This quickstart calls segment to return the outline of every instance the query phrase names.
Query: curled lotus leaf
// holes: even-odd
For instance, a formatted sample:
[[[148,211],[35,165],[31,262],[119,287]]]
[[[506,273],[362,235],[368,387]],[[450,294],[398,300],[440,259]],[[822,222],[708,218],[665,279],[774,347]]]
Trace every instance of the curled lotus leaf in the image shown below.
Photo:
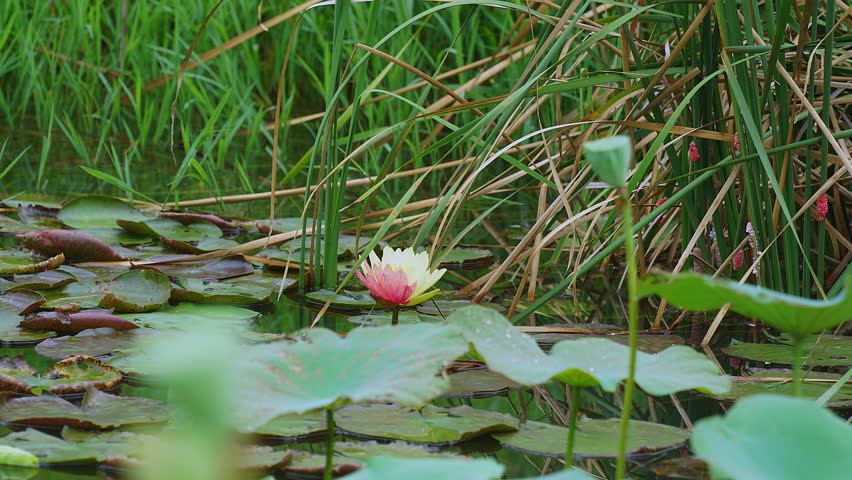
[[[61,253],[55,255],[45,260],[35,261],[30,253],[24,252],[17,250],[0,250],[0,275],[31,274],[56,269],[65,262],[65,255]]]
[[[39,232],[32,232],[16,235],[15,239],[28,248],[45,255],[54,255],[64,254],[67,259],[95,261],[118,261],[126,259],[110,246],[98,238],[84,231],[76,230],[48,230]]]
[[[41,305],[45,303],[45,299],[38,293],[27,289],[20,289],[0,294],[0,342],[20,346],[34,344],[56,335],[51,332],[41,332],[18,328],[19,321],[23,320],[23,316],[38,309]]]
[[[160,218],[167,218],[176,220],[182,224],[187,225],[197,222],[208,222],[218,227],[223,231],[235,231],[239,229],[238,225],[215,214],[207,213],[178,212],[176,211],[162,211],[159,215]]]
[[[103,308],[112,308],[121,313],[146,312],[157,309],[167,303],[171,293],[171,283],[165,275],[148,270],[131,270],[114,278],[107,286],[105,293],[99,304]]]
[[[176,220],[164,218],[137,221],[119,220],[115,221],[120,227],[132,233],[148,235],[153,235],[164,238],[186,242],[193,242],[198,241],[205,237],[215,237],[217,238],[222,236],[222,230],[218,227],[208,222],[198,221],[185,225]]]
[[[120,317],[113,315],[108,311],[92,310],[87,310],[69,314],[54,311],[42,312],[27,318],[20,323],[19,327],[35,330],[45,330],[63,333],[75,333],[94,328],[111,328],[117,330],[126,330],[139,328],[135,323]]]
[[[93,388],[88,388],[80,406],[59,397],[45,395],[33,397],[26,396],[11,399],[0,407],[0,421],[8,423],[44,427],[68,426],[84,429],[105,429],[123,426],[166,422],[169,416],[165,404],[159,401],[142,397],[127,397],[111,395]]]
[[[268,446],[246,446],[241,448],[237,456],[237,469],[244,471],[252,471],[261,472],[271,470],[278,470],[282,469],[287,465],[293,457],[294,453],[288,450],[278,450]]]
[[[43,391],[59,395],[84,393],[90,386],[104,391],[113,388],[121,381],[123,375],[116,369],[111,367],[92,357],[84,356],[76,356],[68,358],[57,363],[41,376],[22,356],[11,357],[5,356],[0,358],[0,390],[10,392],[39,395]]]

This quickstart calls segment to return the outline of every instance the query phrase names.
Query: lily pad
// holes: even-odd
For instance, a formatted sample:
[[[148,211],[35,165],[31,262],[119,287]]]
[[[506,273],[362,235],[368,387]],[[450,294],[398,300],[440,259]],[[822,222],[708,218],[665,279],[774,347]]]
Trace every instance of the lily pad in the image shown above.
[[[42,307],[48,309],[72,310],[79,309],[98,308],[105,295],[101,287],[109,280],[85,279],[66,285],[66,286],[44,292],[46,301]]]
[[[240,450],[236,457],[237,459],[237,469],[244,471],[256,471],[260,472],[275,469],[281,469],[289,463],[293,456],[293,452],[286,450],[278,450],[268,446],[243,446]]]
[[[504,432],[517,431],[519,424],[518,420],[510,415],[462,406],[448,409],[429,405],[420,410],[414,410],[391,405],[374,405],[366,406],[354,405],[338,410],[335,414],[335,422],[338,428],[347,433],[374,439],[390,439],[416,443],[440,444],[446,445],[468,440],[493,432]]]
[[[0,215],[0,232],[7,234],[17,234],[29,232],[35,230],[41,230],[42,228],[32,226],[21,222],[3,215]]]
[[[852,426],[810,400],[774,395],[756,395],[737,402],[724,417],[715,417],[699,420],[696,424],[691,443],[694,453],[709,464],[714,478],[746,479],[751,480],[836,479],[847,478],[852,470],[852,458],[849,454],[849,447],[852,443]]]
[[[496,312],[503,312],[507,309],[501,305],[493,303],[487,303],[477,304],[465,299],[446,300],[434,299],[433,300],[419,305],[415,309],[421,313],[440,317],[444,318],[457,310],[472,306],[477,306],[490,309]]]
[[[714,396],[720,399],[732,401],[759,394],[770,393],[781,395],[794,396],[792,378],[792,371],[784,369],[762,369],[756,371],[753,375],[735,378],[729,393]],[[800,394],[803,398],[817,399],[830,388],[840,379],[842,375],[824,372],[805,372]],[[834,408],[847,408],[852,407],[852,384],[846,383],[825,405]]]
[[[87,429],[108,429],[123,426],[166,422],[168,418],[168,412],[164,403],[148,398],[114,396],[90,387],[79,406],[58,397],[44,395],[35,397],[20,397],[9,400],[0,409],[0,421],[8,423],[44,427],[68,426]]]
[[[126,330],[139,328],[136,324],[120,317],[113,315],[107,311],[93,310],[88,310],[69,314],[58,312],[41,312],[20,322],[19,327],[32,330],[51,331],[63,333],[75,333],[94,328],[111,328],[117,330]]]
[[[255,285],[232,282],[226,283],[215,281],[206,281],[199,279],[188,278],[180,280],[181,288],[176,287],[171,290],[171,300],[176,301],[185,301],[197,303],[219,303],[235,305],[248,305],[262,303],[268,301],[273,291],[273,287],[264,287]]]
[[[324,304],[331,300],[331,306],[340,309],[348,309],[369,310],[378,307],[377,303],[373,299],[367,291],[359,291],[355,292],[343,291],[343,293],[335,294],[332,290],[322,289],[316,291],[310,292],[305,295],[306,300],[318,304]]]
[[[114,226],[113,228],[87,228],[85,231],[98,238],[109,245],[133,246],[140,245],[150,242],[154,238],[150,235],[132,233]]]
[[[17,290],[0,294],[0,342],[19,346],[36,343],[56,335],[52,332],[41,332],[22,329],[17,326],[24,317],[20,315],[34,311],[45,302],[44,298],[36,292],[24,289]]]
[[[716,310],[729,303],[731,311],[762,320],[796,338],[801,338],[849,321],[852,310],[852,279],[847,279],[845,289],[838,295],[826,301],[811,300],[770,290],[753,285],[741,285],[737,282],[713,278],[697,274],[655,274],[640,281],[640,296],[659,295],[677,307],[693,311]]]
[[[191,253],[200,253],[229,248],[239,245],[232,239],[209,237],[203,237],[194,244],[176,240],[163,239],[163,243],[168,247],[180,252]]]
[[[353,324],[365,326],[387,326],[392,324],[392,313],[384,310],[376,310],[364,315],[357,315],[346,318]],[[438,322],[443,322],[443,319],[430,315],[422,314],[414,310],[403,310],[399,312],[398,321],[399,324],[433,323]]]
[[[490,309],[473,306],[455,311],[447,321],[471,343],[490,369],[524,385],[536,385],[544,383],[553,378],[570,385],[581,387],[601,386],[604,390],[612,392],[622,380],[628,376],[629,347],[601,338],[589,338],[557,343],[547,356],[530,336],[520,332],[500,314]],[[650,395],[665,395],[685,390],[696,389],[709,393],[721,393],[730,389],[730,379],[720,373],[715,365],[704,356],[686,346],[673,346],[658,354],[651,355],[638,352],[636,359],[636,383]]]
[[[302,230],[300,217],[288,217],[286,218],[277,218],[273,220],[271,228],[268,220],[260,220],[256,222],[256,227],[262,234],[267,234],[271,231],[275,234],[293,231]],[[313,221],[309,218],[306,223],[308,228],[313,227]]]
[[[112,197],[92,195],[77,198],[64,205],[59,211],[58,218],[66,225],[72,228],[79,229],[116,228],[116,220],[142,221],[146,219],[142,212],[123,201]]]
[[[600,335],[580,333],[557,333],[559,332],[541,333],[533,332],[528,334],[542,347],[551,347],[555,344],[564,341],[577,340],[587,338],[604,338],[623,345],[629,345],[629,336],[626,334],[600,334]],[[675,345],[683,345],[684,341],[683,337],[671,334],[639,334],[637,340],[637,350],[644,353],[655,354]]]
[[[57,268],[65,261],[65,256],[60,253],[53,256],[45,260],[37,260],[29,253],[18,250],[0,250],[0,275],[26,274],[46,271]]]
[[[186,331],[191,331],[200,327],[212,328],[216,327],[233,329],[237,331],[247,329],[248,321],[258,316],[257,312],[245,308],[227,305],[213,305],[186,303],[182,303],[175,306],[166,306],[154,312],[138,313],[129,313],[118,315],[124,318],[130,320],[142,327],[161,329],[172,329]]]
[[[49,435],[33,429],[28,429],[21,432],[16,432],[0,438],[0,445],[7,445],[26,450],[38,457],[41,464],[69,464],[96,463],[105,461],[110,457],[137,455],[144,451],[145,445],[151,441],[151,437],[127,432],[120,432],[90,436],[83,441],[69,441]]]
[[[447,397],[461,397],[484,398],[506,394],[510,391],[523,386],[507,378],[502,374],[483,368],[478,369],[468,369],[452,373],[448,377],[450,382],[449,386],[442,396]]]
[[[445,254],[443,252],[437,256],[442,260],[438,268],[444,268],[449,270],[468,269],[478,269],[487,267],[494,262],[495,258],[493,254],[490,250],[473,247],[460,247],[454,248]]]
[[[100,356],[123,350],[131,349],[141,337],[156,334],[156,330],[142,329],[119,331],[109,328],[99,328],[84,331],[72,336],[63,336],[58,338],[45,340],[35,347],[35,352],[42,356],[57,360],[77,355]]]
[[[212,237],[217,238],[222,236],[222,231],[216,226],[207,222],[195,222],[185,225],[175,220],[162,218],[137,221],[119,220],[116,222],[119,226],[128,231],[136,234],[153,235],[173,240],[177,240],[185,242],[195,242],[200,240],[205,237]]]
[[[828,335],[815,336],[805,338],[803,345],[803,355],[801,359],[806,365],[815,366],[852,366],[852,337]],[[742,358],[769,363],[782,364],[793,364],[793,349],[791,345],[772,343],[751,343],[741,342],[734,339],[729,346],[721,350],[726,354]]]
[[[250,432],[259,435],[296,440],[321,434],[326,432],[327,426],[324,411],[316,411],[300,414],[287,414],[278,416]]]
[[[144,270],[131,270],[114,278],[107,286],[105,293],[99,304],[102,308],[112,308],[116,311],[124,313],[131,312],[145,312],[158,309],[167,302],[171,293],[171,283],[166,276],[152,271]]]
[[[68,394],[83,393],[90,387],[105,390],[115,387],[122,380],[122,375],[115,369],[92,357],[84,356],[76,356],[68,358],[57,363],[46,372],[42,376],[19,355],[13,359],[5,356],[0,358],[0,390],[10,392],[38,395],[43,391],[59,395]]]
[[[77,281],[76,277],[68,272],[57,270],[50,270],[42,272],[29,274],[14,275],[13,279],[16,284],[15,288],[24,288],[34,290],[47,290],[61,287]]]
[[[307,412],[315,409],[368,400],[396,402],[406,406],[418,406],[441,393],[447,382],[436,375],[443,365],[467,351],[466,342],[450,329],[427,324],[415,325],[400,325],[390,328],[356,329],[344,339],[332,331],[317,328],[301,332],[302,341],[291,344],[280,342],[249,346],[239,364],[240,407],[235,413],[237,422],[252,430],[281,414]]]
[[[484,480],[499,479],[503,473],[504,467],[492,459],[451,458],[447,459],[428,458],[406,459],[384,456],[377,456],[368,459],[365,467],[354,473],[347,476],[347,480],[394,480],[403,478],[408,480],[462,479],[469,480]]]
[[[522,424],[519,432],[492,434],[503,446],[527,453],[564,458],[566,441],[568,429],[550,424],[530,421]],[[578,422],[575,436],[574,459],[591,458],[613,458],[617,456],[619,437],[619,419],[589,419]],[[690,435],[688,431],[680,428],[645,421],[631,420],[628,431],[627,446],[628,458],[634,458],[672,448],[686,442]]]
[[[177,212],[178,211],[162,211],[159,215],[160,218],[167,218],[176,220],[185,225],[191,224],[197,222],[208,222],[218,227],[224,231],[234,231],[239,229],[238,225],[223,218],[215,214],[207,213]]]
[[[354,257],[356,252],[361,253],[369,243],[372,238],[363,236],[358,237],[347,235],[340,235],[337,240],[337,248],[336,253],[338,258],[349,258]],[[258,255],[284,261],[288,260],[298,262],[301,255],[301,250],[302,238],[297,238],[281,245],[276,249],[266,249]],[[306,259],[310,254],[311,237],[308,236],[305,240],[305,253]],[[314,250],[323,248],[324,240],[314,243]]]
[[[30,232],[16,235],[16,240],[28,248],[45,255],[57,255],[62,254],[69,259],[95,261],[119,261],[126,258],[103,241],[89,233],[79,230],[46,230],[38,232]]]

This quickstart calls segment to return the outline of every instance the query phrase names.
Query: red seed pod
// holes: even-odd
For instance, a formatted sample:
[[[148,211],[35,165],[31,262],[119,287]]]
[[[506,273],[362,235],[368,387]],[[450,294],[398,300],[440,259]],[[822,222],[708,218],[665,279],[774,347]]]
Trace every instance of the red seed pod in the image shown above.
[[[735,251],[732,261],[732,266],[734,271],[738,271],[742,268],[744,260],[744,253],[742,249]]]
[[[822,194],[817,200],[815,205],[816,211],[816,216],[818,221],[824,221],[825,218],[828,212],[828,197],[826,194]]]
[[[696,144],[692,141],[689,145],[688,154],[688,158],[690,162],[695,162],[699,160],[700,159],[700,155],[697,148]]]
[[[660,207],[664,202],[668,200],[668,198],[666,197],[662,197],[656,202],[655,207],[656,208]]]
[[[739,137],[738,138],[738,133],[735,132],[733,140],[734,151],[737,153],[740,153],[741,149]]]

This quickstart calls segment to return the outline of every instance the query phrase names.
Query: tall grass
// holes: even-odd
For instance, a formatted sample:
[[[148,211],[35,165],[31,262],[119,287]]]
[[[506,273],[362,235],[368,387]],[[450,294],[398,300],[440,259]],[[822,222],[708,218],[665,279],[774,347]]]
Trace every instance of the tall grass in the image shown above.
[[[474,0],[432,3],[411,1],[262,4],[261,11],[237,2],[224,2],[206,24],[201,23],[217,2],[162,2],[130,2],[124,29],[118,2],[4,2],[0,7],[0,108],[6,120],[2,136],[27,128],[41,133],[16,167],[28,183],[32,173],[58,167],[53,145],[60,136],[70,144],[76,161],[127,196],[138,190],[161,201],[182,202],[200,197],[227,204],[231,193],[263,192],[305,186],[300,201],[274,202],[273,214],[326,220],[301,251],[313,251],[310,261],[325,268],[312,286],[336,286],[336,237],[345,229],[379,229],[389,238],[439,250],[449,244],[474,240],[505,245],[509,253],[496,268],[457,287],[480,300],[499,287],[514,295],[515,321],[526,318],[551,297],[565,292],[604,262],[621,262],[612,256],[620,244],[616,193],[593,182],[581,153],[585,140],[623,132],[635,139],[637,163],[628,186],[635,206],[640,268],[699,269],[810,297],[822,297],[850,262],[849,189],[852,170],[847,140],[852,131],[848,114],[850,15],[831,2],[808,2],[809,11],[791,0],[627,3],[574,0],[556,4]],[[507,239],[492,227],[485,210],[528,226],[520,239]],[[153,163],[168,184],[152,185],[143,178]],[[830,210],[820,221],[814,203],[826,193]],[[176,96],[175,146],[169,145],[171,105]],[[277,156],[272,156],[276,112],[280,121]],[[518,205],[528,205],[534,218],[518,218]],[[347,181],[376,176],[368,185],[347,186]],[[693,141],[701,158],[692,162],[687,150]],[[179,65],[199,35],[183,73]],[[661,307],[652,325],[665,329]],[[174,78],[182,73],[180,92]]]

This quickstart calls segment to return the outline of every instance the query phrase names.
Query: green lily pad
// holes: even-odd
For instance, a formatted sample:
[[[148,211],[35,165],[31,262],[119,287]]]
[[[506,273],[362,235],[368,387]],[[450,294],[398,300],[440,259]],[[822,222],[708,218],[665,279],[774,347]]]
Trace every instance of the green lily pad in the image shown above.
[[[357,315],[346,318],[353,324],[365,326],[387,326],[392,324],[392,313],[384,310],[376,310],[364,315]],[[422,314],[414,310],[403,310],[399,312],[398,321],[399,324],[433,323],[445,321],[443,319],[430,315]]]
[[[326,432],[327,428],[326,420],[324,411],[316,411],[300,414],[287,414],[278,416],[269,421],[250,432],[259,435],[290,439],[315,436]]]
[[[36,345],[35,352],[42,356],[57,360],[77,355],[100,356],[133,348],[142,337],[155,335],[157,331],[143,328],[132,330],[117,331],[112,329],[101,328],[83,331],[73,336],[63,336],[58,338],[46,340]]]
[[[142,212],[119,199],[105,196],[91,195],[77,198],[64,205],[59,211],[58,218],[66,225],[72,228],[79,229],[116,228],[116,220],[142,221],[146,219]]]
[[[358,237],[347,235],[339,235],[338,240],[336,253],[338,258],[349,258],[354,257],[356,252],[361,253],[369,243],[372,238],[363,236]],[[266,249],[258,255],[284,261],[288,260],[298,262],[301,255],[301,247],[302,241],[300,238],[281,244],[277,249]],[[307,237],[305,241],[306,257],[310,256],[310,247],[311,237]],[[314,249],[323,249],[324,240],[314,243]]]
[[[108,457],[114,457],[138,455],[145,450],[145,445],[151,441],[151,437],[127,432],[120,432],[90,436],[82,441],[68,441],[30,428],[21,432],[16,432],[0,438],[0,445],[7,445],[26,450],[38,457],[41,464],[71,464],[96,463],[105,461]]]
[[[348,433],[369,438],[390,439],[416,443],[443,444],[451,444],[472,439],[489,433],[516,431],[519,427],[519,421],[510,415],[462,406],[448,409],[429,405],[420,410],[414,410],[391,405],[376,405],[366,406],[354,405],[338,410],[335,414],[335,422],[338,428]]]
[[[42,376],[20,356],[13,358],[5,356],[0,358],[0,390],[31,395],[39,395],[44,391],[59,395],[67,394],[82,393],[91,387],[107,390],[116,386],[122,380],[122,375],[115,369],[94,358],[86,356],[76,356],[68,358],[57,363],[46,372]]]
[[[731,390],[727,393],[714,396],[720,399],[732,401],[759,394],[772,393],[772,394],[794,396],[791,370],[781,369],[759,369],[751,376],[734,378]],[[805,372],[800,394],[803,398],[817,399],[829,389],[837,381],[842,377],[838,374],[823,372]],[[825,405],[834,408],[847,408],[852,407],[852,384],[846,383]],[[766,381],[771,378],[777,381]],[[818,382],[814,380],[823,380]]]
[[[612,392],[628,373],[629,348],[603,338],[589,338],[557,343],[547,356],[530,336],[520,332],[499,313],[483,307],[471,306],[451,313],[448,323],[455,328],[471,343],[490,369],[524,385],[539,385],[553,378],[570,385],[581,387],[601,386],[604,390]],[[650,395],[665,395],[686,390],[695,389],[709,393],[721,393],[730,389],[730,379],[720,373],[715,365],[703,355],[686,346],[674,346],[654,355],[637,352],[636,363],[636,383]]]
[[[112,308],[116,311],[124,313],[131,312],[146,312],[157,309],[165,304],[169,299],[171,292],[171,283],[166,276],[149,270],[131,270],[114,278],[107,286],[105,294],[98,305],[104,308]]]
[[[519,432],[492,434],[503,446],[527,453],[556,457],[564,457],[568,428],[530,421],[522,424]],[[578,422],[575,436],[574,459],[591,458],[613,458],[617,456],[619,437],[619,419],[586,419]],[[633,458],[671,448],[686,442],[689,437],[689,431],[680,428],[645,421],[631,420],[628,431],[627,446],[628,457]]]
[[[268,470],[279,470],[285,467],[289,463],[293,456],[293,452],[286,450],[279,450],[269,446],[242,446],[236,456],[237,462],[236,469],[243,471],[255,471],[260,472]]]
[[[21,222],[3,215],[0,215],[0,232],[8,234],[19,234],[29,232],[35,230],[41,230],[42,228],[32,226]]]
[[[61,254],[51,257],[46,260],[35,260],[32,254],[18,250],[0,249],[0,275],[26,274],[40,272],[57,268],[64,262],[65,257]]]
[[[741,285],[733,281],[718,279],[696,274],[655,274],[640,281],[640,296],[659,295],[677,307],[694,311],[716,310],[729,303],[730,310],[746,316],[759,319],[797,338],[802,338],[810,334],[814,334],[848,321],[852,310],[852,281],[847,280],[845,289],[838,295],[826,301],[817,301],[789,295],[752,285]]]
[[[290,344],[281,342],[248,346],[239,363],[240,406],[235,413],[237,422],[252,430],[281,414],[307,412],[315,409],[368,400],[396,402],[406,406],[418,406],[441,393],[447,382],[436,375],[443,364],[468,351],[465,341],[450,329],[427,324],[381,328],[355,329],[345,339],[328,330],[318,328],[300,332],[301,342]]]
[[[122,228],[132,233],[144,235],[150,235],[186,242],[196,242],[206,237],[213,238],[217,238],[222,236],[222,231],[216,226],[208,222],[195,222],[185,225],[175,220],[163,218],[162,218],[135,221],[119,220],[116,223]]]
[[[528,334],[542,347],[552,347],[553,345],[562,341],[568,341],[589,338],[604,338],[623,345],[629,345],[629,335],[625,334],[601,334],[601,335],[577,333],[539,333],[533,332]],[[683,337],[671,334],[639,334],[637,340],[637,350],[644,353],[655,354],[675,345],[683,345],[684,341]]]
[[[273,291],[272,287],[259,286],[246,283],[207,281],[199,279],[187,278],[180,281],[182,288],[174,287],[171,293],[171,299],[175,301],[184,301],[198,303],[219,303],[235,305],[247,305],[263,303],[268,301]]]
[[[450,382],[449,386],[442,395],[445,397],[461,397],[486,398],[507,393],[511,390],[517,389],[523,386],[511,380],[499,373],[483,368],[476,369],[468,369],[452,373],[448,377]]]
[[[490,309],[496,312],[503,312],[507,309],[501,305],[493,303],[488,303],[476,304],[468,300],[457,299],[453,300],[433,299],[434,300],[418,305],[416,308],[417,311],[424,314],[436,316],[443,318],[450,315],[454,311],[475,305],[480,307]]]
[[[141,245],[149,242],[153,239],[151,235],[139,234],[134,233],[115,227],[109,228],[87,228],[86,232],[92,235],[110,245],[132,246]]]
[[[43,332],[24,329],[18,327],[19,323],[25,318],[21,315],[35,310],[46,301],[41,295],[33,291],[25,289],[20,289],[0,294],[0,342],[5,344],[20,345],[33,344],[56,335],[52,332]]]
[[[141,327],[160,329],[172,329],[184,331],[191,331],[200,327],[211,328],[215,327],[232,329],[239,331],[247,328],[249,320],[256,318],[259,314],[254,311],[245,308],[227,305],[215,305],[182,303],[175,306],[168,305],[154,312],[138,313],[126,313],[118,316],[132,321]]]
[[[375,456],[367,460],[365,467],[354,473],[347,476],[347,480],[395,480],[403,478],[407,480],[462,479],[469,480],[484,480],[499,479],[503,473],[504,467],[492,459],[448,458],[424,458],[406,459],[387,456]]]
[[[195,247],[200,251],[205,252],[229,248],[239,245],[238,243],[231,239],[208,237],[203,237],[196,243]]]
[[[737,402],[724,418],[718,416],[700,420],[696,424],[691,443],[693,451],[710,465],[713,478],[747,479],[752,480],[835,479],[848,478],[852,468],[852,458],[849,454],[849,447],[852,443],[852,426],[810,400],[774,395],[756,395]]]
[[[322,289],[316,291],[310,292],[305,295],[306,300],[323,305],[331,299],[331,306],[337,308],[367,310],[377,308],[377,304],[367,291],[350,292],[344,290],[343,293],[335,294],[332,290]]]
[[[148,398],[114,396],[90,387],[79,406],[59,397],[47,396],[13,398],[0,407],[0,421],[8,423],[43,427],[68,425],[75,428],[94,429],[105,429],[131,425],[157,423],[165,422],[168,418],[168,412],[164,403]]]
[[[472,247],[457,246],[445,254],[443,252],[437,256],[442,260],[438,267],[452,270],[461,269],[477,269],[487,267],[494,262],[495,258],[493,254],[490,250],[480,248]]]
[[[810,366],[852,366],[852,337],[827,335],[811,336],[804,340],[803,357],[799,360]],[[793,358],[793,349],[791,345],[771,343],[751,343],[741,342],[733,339],[728,347],[721,349],[726,354],[742,358],[769,363],[782,364],[792,364]]]
[[[23,288],[33,290],[47,290],[61,287],[77,281],[76,277],[68,272],[57,270],[50,270],[32,274],[14,275],[13,279],[16,284],[15,288]]]
[[[109,281],[100,281],[96,279],[87,279],[74,282],[64,286],[44,292],[45,302],[42,308],[51,309],[67,309],[72,306],[76,308],[84,309],[97,308],[105,297],[105,293],[101,286],[107,284]]]
[[[313,454],[306,452],[296,451],[289,463],[281,468],[283,472],[297,476],[322,476],[324,472],[326,459],[325,455]],[[363,467],[363,462],[358,460],[335,455],[332,459],[332,473],[335,478],[354,472]]]

